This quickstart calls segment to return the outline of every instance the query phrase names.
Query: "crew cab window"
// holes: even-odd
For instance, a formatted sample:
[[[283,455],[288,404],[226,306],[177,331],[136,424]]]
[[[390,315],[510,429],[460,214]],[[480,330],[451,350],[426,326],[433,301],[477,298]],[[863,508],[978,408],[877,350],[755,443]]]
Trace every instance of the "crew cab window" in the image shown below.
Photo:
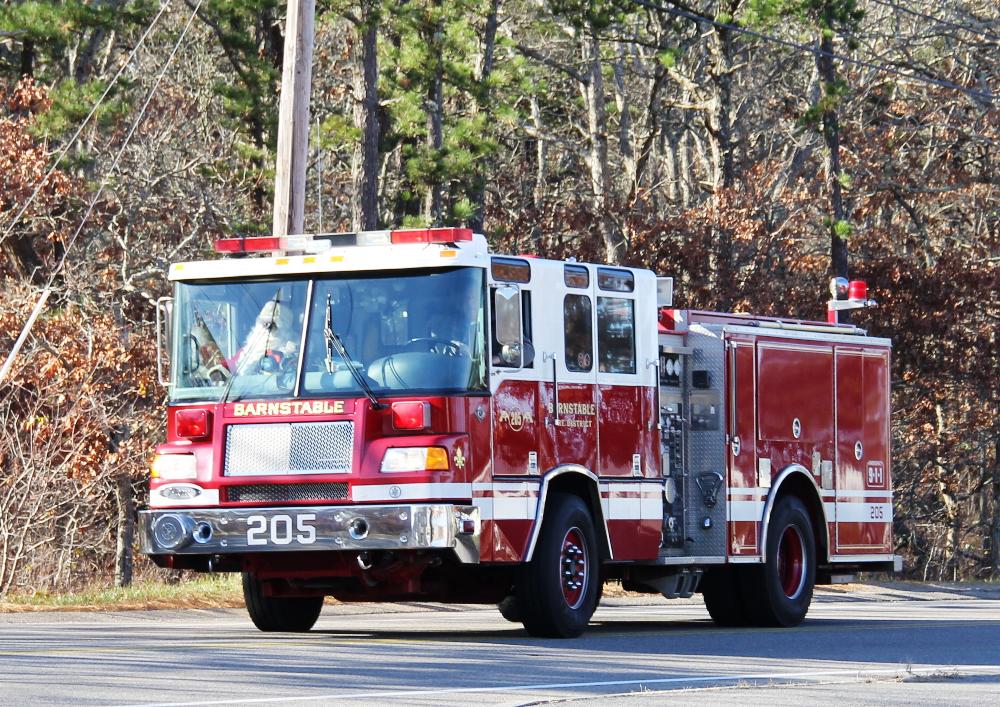
[[[567,370],[577,372],[587,372],[593,369],[593,358],[592,306],[590,297],[585,295],[567,294],[564,300],[564,326],[565,362]]]
[[[634,302],[630,299],[605,297],[597,297],[598,346],[599,372],[632,374],[636,373],[634,325]]]

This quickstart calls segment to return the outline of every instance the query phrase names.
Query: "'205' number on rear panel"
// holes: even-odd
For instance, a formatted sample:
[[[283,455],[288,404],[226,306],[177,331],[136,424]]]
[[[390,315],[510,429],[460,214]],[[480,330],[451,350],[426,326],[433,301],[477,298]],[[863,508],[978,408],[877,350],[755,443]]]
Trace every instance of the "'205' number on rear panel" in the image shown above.
[[[279,514],[269,517],[262,515],[253,515],[246,518],[247,526],[247,545],[254,546],[271,544],[280,545],[298,544],[307,545],[316,543],[316,531],[314,523],[316,516],[313,512],[293,515]]]

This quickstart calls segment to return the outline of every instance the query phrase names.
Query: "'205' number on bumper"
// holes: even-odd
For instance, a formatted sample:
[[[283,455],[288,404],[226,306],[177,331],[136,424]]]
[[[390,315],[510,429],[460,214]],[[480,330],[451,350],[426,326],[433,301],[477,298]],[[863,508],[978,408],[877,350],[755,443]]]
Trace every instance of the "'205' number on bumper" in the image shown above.
[[[288,545],[294,543],[305,545],[310,545],[316,543],[316,531],[315,527],[316,513],[304,513],[293,515],[279,514],[268,517],[263,515],[253,515],[246,518],[247,528],[246,537],[248,546],[256,546],[272,544],[279,545]]]

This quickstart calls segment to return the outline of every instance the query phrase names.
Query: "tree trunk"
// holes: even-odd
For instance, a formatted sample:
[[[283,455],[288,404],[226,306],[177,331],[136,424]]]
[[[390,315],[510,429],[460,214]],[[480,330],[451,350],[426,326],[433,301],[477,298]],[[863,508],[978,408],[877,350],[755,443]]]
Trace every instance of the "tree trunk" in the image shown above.
[[[488,115],[492,115],[491,105],[492,93],[489,88],[489,82],[492,74],[495,58],[495,48],[500,0],[491,0],[489,13],[486,20],[483,37],[483,51],[481,64],[479,68],[477,81],[479,88],[478,100],[475,106],[475,111],[482,105]],[[475,231],[479,232],[483,230],[486,187],[486,172],[485,161],[480,161],[475,174],[470,196],[473,209],[468,225]]]
[[[994,440],[994,457],[992,473],[992,514],[990,534],[990,561],[991,575],[993,579],[1000,579],[1000,436]]]
[[[712,155],[713,173],[712,177],[714,192],[732,187],[735,179],[734,167],[731,118],[732,96],[731,84],[732,64],[732,44],[730,31],[725,28],[717,28],[711,35],[709,49],[712,59],[708,72],[712,82],[712,95],[708,102],[708,108],[705,114],[705,125],[709,138]]]
[[[634,194],[636,190],[637,174],[637,162],[633,142],[629,97],[626,88],[624,76],[624,65],[627,59],[623,42],[618,42],[617,47],[617,56],[613,67],[612,82],[619,119],[619,150],[625,169],[625,174],[629,193]]]
[[[352,165],[352,221],[354,231],[374,230],[378,228],[378,200],[379,142],[380,134],[379,117],[377,39],[377,16],[375,10],[375,0],[364,0],[362,10],[361,22],[357,27],[357,40],[354,46],[354,121],[361,134],[360,142],[355,148]]]
[[[732,97],[731,85],[732,63],[731,53],[732,49],[731,32],[726,28],[720,27],[710,34],[709,51],[712,59],[708,72],[711,79],[711,96],[703,117],[711,151],[713,200],[716,213],[721,211],[720,195],[723,190],[731,189],[735,182],[731,119]],[[710,275],[714,280],[713,291],[717,293],[717,306],[724,311],[732,307],[733,273],[732,232],[717,221],[712,226],[713,238],[713,249],[711,254]]]
[[[435,168],[426,187],[423,209],[424,217],[429,226],[440,225],[443,207],[443,186],[441,182],[440,166],[441,152],[443,145],[443,75],[444,71],[441,42],[439,36],[445,29],[436,24],[427,28],[423,36],[433,58],[433,72],[425,102],[427,131],[426,144]],[[435,8],[441,6],[441,0],[432,0]]]
[[[22,45],[20,61],[20,75],[23,77],[33,77],[35,53],[35,46],[33,40],[27,38]]]
[[[826,151],[824,164],[830,203],[831,266],[830,273],[832,277],[848,277],[848,243],[840,230],[845,222],[841,182],[840,143],[838,115],[835,103],[835,90],[836,73],[832,55],[834,47],[832,37],[829,33],[822,33],[820,43],[820,52],[817,56],[818,71],[823,87],[823,99],[825,103],[825,109],[822,114],[822,126]]]
[[[532,123],[535,133],[535,152],[536,152],[534,181],[532,193],[533,205],[536,211],[540,213],[545,200],[547,173],[547,142],[543,135],[544,126],[542,120],[540,107],[536,95],[532,95],[530,100]]]
[[[131,585],[133,572],[133,548],[135,525],[135,502],[131,480],[127,474],[117,477],[115,492],[117,512],[116,554],[115,573],[116,585],[120,587],[127,587]]]
[[[605,251],[606,262],[614,264],[620,263],[625,249],[625,240],[617,230],[608,208],[611,185],[608,164],[608,146],[606,109],[599,41],[596,37],[588,36],[583,39],[583,56],[587,70],[587,83],[580,85],[587,111],[589,146],[589,163],[592,196],[591,203]]]

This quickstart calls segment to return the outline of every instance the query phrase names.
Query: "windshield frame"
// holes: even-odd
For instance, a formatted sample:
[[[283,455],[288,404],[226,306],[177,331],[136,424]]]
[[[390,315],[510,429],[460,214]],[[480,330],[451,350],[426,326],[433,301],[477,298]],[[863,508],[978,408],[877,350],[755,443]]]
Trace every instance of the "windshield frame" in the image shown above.
[[[462,271],[473,273],[479,280],[468,283],[475,298],[465,303],[471,312],[476,312],[477,333],[469,344],[470,377],[464,386],[405,386],[380,384],[368,377],[377,397],[393,397],[423,395],[475,396],[489,395],[488,313],[486,269],[480,266],[460,265],[385,271],[361,270],[294,274],[281,278],[273,276],[266,277],[180,280],[175,282],[170,375],[167,395],[169,404],[234,402],[244,400],[268,400],[342,398],[362,398],[367,396],[361,385],[333,390],[318,390],[305,385],[310,347],[318,330],[322,339],[323,319],[322,295],[315,294],[330,282],[327,292],[340,282],[407,279]],[[294,310],[294,314],[301,317],[296,334],[299,345],[292,386],[270,390],[241,390],[239,383],[245,383],[246,374],[236,372],[236,366],[227,358],[227,367],[235,371],[227,376],[224,383],[180,386],[182,375],[190,375],[190,366],[182,363],[182,356],[189,355],[181,349],[187,337],[181,333],[193,320],[190,303],[196,291],[188,288],[201,287],[207,288],[257,284],[281,287],[305,287],[305,300],[303,308]],[[220,297],[220,307],[235,310],[235,305]],[[234,335],[230,335],[228,348],[232,354]],[[361,370],[366,372],[371,362],[366,362]],[[356,313],[352,308],[348,326]],[[335,319],[332,327],[340,333]],[[440,297],[445,293],[435,291],[434,295]]]

